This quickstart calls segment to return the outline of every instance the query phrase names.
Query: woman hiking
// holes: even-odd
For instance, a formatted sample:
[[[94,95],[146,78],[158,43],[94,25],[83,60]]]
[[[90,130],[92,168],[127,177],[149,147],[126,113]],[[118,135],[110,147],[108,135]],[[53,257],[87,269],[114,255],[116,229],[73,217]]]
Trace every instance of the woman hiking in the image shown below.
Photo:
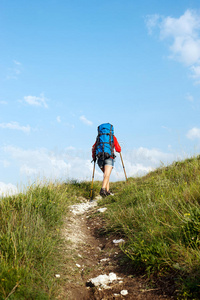
[[[95,144],[93,145],[92,150],[92,157],[95,162],[97,158],[97,163],[99,167],[102,171],[104,175],[102,185],[102,187],[100,191],[100,196],[105,197],[111,195],[112,195],[109,188],[109,181],[112,170],[114,166],[114,158],[115,160],[114,148],[117,152],[121,153],[121,148],[118,142],[116,137],[114,135],[114,130],[113,126],[109,123],[105,123],[98,126],[98,133]]]

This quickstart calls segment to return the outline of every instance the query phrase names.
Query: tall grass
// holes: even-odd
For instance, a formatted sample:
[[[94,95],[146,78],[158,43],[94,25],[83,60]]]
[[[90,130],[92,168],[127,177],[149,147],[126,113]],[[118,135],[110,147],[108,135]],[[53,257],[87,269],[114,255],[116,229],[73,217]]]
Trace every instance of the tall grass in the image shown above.
[[[153,172],[142,178],[130,178],[127,185],[118,183],[113,184],[113,190],[118,192],[116,197],[107,197],[107,202],[110,207],[107,214],[109,230],[119,233],[125,237],[126,243],[122,246],[122,250],[132,261],[134,268],[141,271],[158,276],[163,276],[170,273],[176,284],[177,294],[184,299],[200,299],[200,289],[200,156],[183,162],[175,162],[171,166],[161,168]]]
[[[150,275],[161,277],[170,275],[176,285],[176,293],[180,299],[199,299],[200,290],[200,163],[200,156],[180,162],[175,162],[170,166],[160,168],[144,177],[140,178],[129,178],[128,183],[122,182],[111,183],[115,196],[104,198],[102,203],[110,208],[106,211],[107,229],[124,237],[126,242],[122,245],[122,249],[132,263],[134,271],[138,271]],[[55,275],[63,260],[61,249],[63,243],[60,232],[63,222],[63,218],[66,214],[70,204],[78,201],[77,196],[89,198],[90,192],[90,182],[83,182],[73,181],[66,184],[51,184],[32,186],[23,194],[0,199],[0,300],[7,299],[34,299],[39,300],[54,299],[59,287]],[[101,182],[94,182],[94,197],[99,191]]]
[[[56,285],[56,281],[55,274],[58,269],[59,261],[61,255],[59,252],[59,247],[62,243],[59,231],[65,214],[70,203],[72,203],[74,194],[70,185],[47,184],[42,186],[38,185],[34,185],[29,188],[26,193],[0,199],[0,299],[36,299],[40,300],[45,299],[53,299],[55,295]]]

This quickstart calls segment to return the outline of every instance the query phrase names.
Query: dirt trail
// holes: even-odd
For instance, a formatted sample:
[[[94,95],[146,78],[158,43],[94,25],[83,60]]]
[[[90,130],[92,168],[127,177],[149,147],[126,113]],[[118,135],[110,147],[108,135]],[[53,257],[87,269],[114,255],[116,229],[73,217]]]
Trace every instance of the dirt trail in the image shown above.
[[[146,299],[161,300],[174,298],[165,295],[160,288],[150,288],[145,280],[130,273],[123,269],[119,264],[122,254],[118,244],[112,243],[115,237],[107,238],[100,234],[103,227],[101,215],[103,212],[93,215],[99,208],[97,205],[97,199],[91,202],[82,198],[80,204],[71,207],[71,211],[70,215],[66,220],[65,228],[63,234],[66,240],[66,248],[67,258],[65,262],[66,270],[65,278],[58,300],[89,300],[132,299]],[[104,282],[107,278],[110,282]],[[97,286],[94,284],[100,284]]]

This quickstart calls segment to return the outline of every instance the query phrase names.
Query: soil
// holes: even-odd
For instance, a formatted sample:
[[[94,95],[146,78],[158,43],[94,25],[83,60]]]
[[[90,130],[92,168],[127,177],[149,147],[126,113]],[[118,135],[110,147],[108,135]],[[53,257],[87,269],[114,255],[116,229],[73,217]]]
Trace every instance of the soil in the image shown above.
[[[57,299],[60,300],[100,300],[127,299],[164,300],[175,299],[173,296],[174,288],[162,283],[152,285],[148,279],[138,275],[134,272],[130,262],[124,255],[120,249],[119,244],[114,244],[113,240],[121,238],[113,235],[106,236],[104,233],[104,222],[102,217],[103,213],[98,212],[97,199],[90,202],[82,198],[80,204],[71,208],[70,214],[66,219],[63,235],[66,241],[65,252],[63,255],[65,268],[63,274],[59,275],[61,286],[60,293]],[[119,280],[116,280],[104,287],[100,286],[95,287],[89,279],[94,278],[100,275],[108,275],[111,273],[115,273]]]

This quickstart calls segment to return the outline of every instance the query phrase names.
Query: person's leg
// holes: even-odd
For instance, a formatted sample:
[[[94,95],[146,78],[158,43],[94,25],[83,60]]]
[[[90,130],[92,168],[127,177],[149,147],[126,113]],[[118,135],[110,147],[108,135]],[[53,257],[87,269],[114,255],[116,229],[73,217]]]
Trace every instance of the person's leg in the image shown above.
[[[109,180],[112,170],[113,167],[110,165],[105,165],[104,168],[104,177],[102,185],[103,190],[104,189],[106,189],[106,191],[109,191]]]
[[[99,167],[104,174],[104,160],[103,160],[99,158],[97,162]],[[102,197],[106,197],[107,193],[106,194],[106,189],[102,189],[101,187],[100,194]]]
[[[102,183],[102,187],[100,191],[100,195],[103,197],[110,195],[109,190],[109,181],[113,166],[114,166],[114,160],[111,158],[104,160],[98,159],[98,163],[99,167],[104,174],[103,182]]]

